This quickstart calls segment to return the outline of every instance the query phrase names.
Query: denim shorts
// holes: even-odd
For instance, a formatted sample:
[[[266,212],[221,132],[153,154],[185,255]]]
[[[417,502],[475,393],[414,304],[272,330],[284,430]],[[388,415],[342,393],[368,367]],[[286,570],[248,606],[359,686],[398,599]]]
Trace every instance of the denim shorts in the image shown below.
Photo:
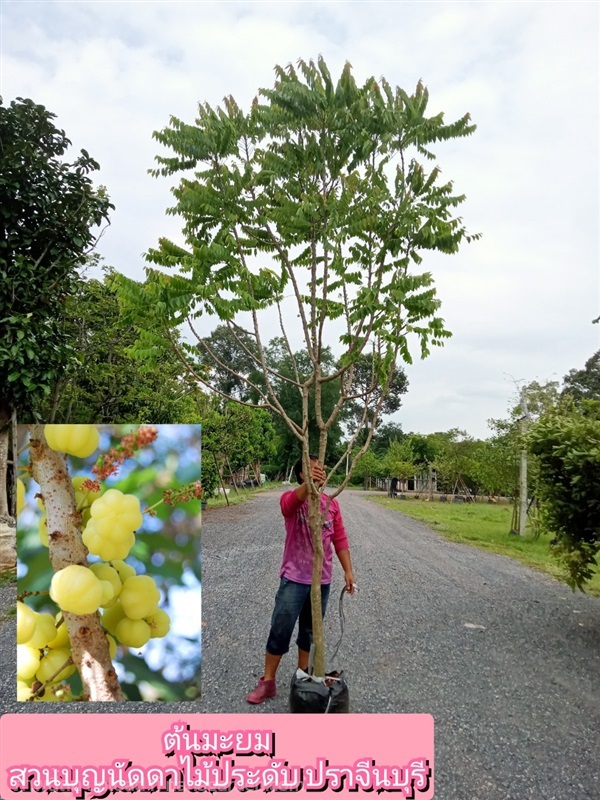
[[[296,643],[299,648],[306,651],[310,651],[312,640],[312,620],[310,594],[311,586],[294,582],[282,577],[275,601],[275,606],[272,617],[270,632],[266,648],[267,652],[274,655],[282,655],[288,652],[294,627],[298,620],[299,626]],[[321,590],[322,613],[325,614],[330,588],[330,584],[322,584]]]

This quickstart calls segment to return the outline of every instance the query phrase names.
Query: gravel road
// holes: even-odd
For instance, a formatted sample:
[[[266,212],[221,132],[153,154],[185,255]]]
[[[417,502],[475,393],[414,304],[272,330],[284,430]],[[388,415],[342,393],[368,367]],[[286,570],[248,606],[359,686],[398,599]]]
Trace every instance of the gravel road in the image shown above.
[[[582,595],[510,559],[446,541],[421,523],[372,503],[362,492],[345,491],[340,500],[352,550],[360,594],[344,599],[346,630],[338,660],[349,681],[352,713],[428,712],[434,715],[436,727],[436,800],[598,800],[600,796],[600,600]],[[276,490],[229,509],[214,509],[205,514],[203,529],[203,700],[196,703],[36,704],[35,713],[110,713],[287,712],[287,685],[295,666],[292,652],[283,659],[279,673],[280,695],[258,707],[249,706],[244,699],[260,675],[283,546],[283,525]],[[0,701],[3,712],[31,712],[31,705],[15,702],[14,616],[0,622]],[[337,563],[325,631],[330,644],[339,638],[337,599],[342,587],[342,574]],[[0,618],[14,601],[14,587],[0,590]]]
[[[443,800],[596,800],[600,797],[600,600],[580,594],[537,572],[507,558],[446,541],[423,524],[370,502],[361,492],[346,491],[339,500],[351,544],[359,595],[344,600],[346,630],[336,666],[344,669],[350,688],[352,713],[425,712],[433,714],[436,726],[436,798]],[[287,712],[287,685],[295,666],[293,650],[283,659],[279,672],[279,695],[260,706],[250,707],[244,699],[262,672],[264,650],[282,554],[283,530],[277,492],[268,492],[230,509],[215,509],[206,514],[203,527],[203,710],[209,712]],[[327,641],[335,644],[340,633],[336,599],[344,583],[338,563],[326,623]]]

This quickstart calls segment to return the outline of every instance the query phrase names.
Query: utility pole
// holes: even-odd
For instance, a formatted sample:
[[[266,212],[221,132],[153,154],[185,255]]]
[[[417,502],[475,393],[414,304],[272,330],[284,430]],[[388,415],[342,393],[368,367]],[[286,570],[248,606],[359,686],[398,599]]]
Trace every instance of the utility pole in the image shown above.
[[[519,526],[519,536],[525,536],[528,502],[527,463],[527,448],[524,439],[527,430],[529,419],[529,414],[527,404],[526,386],[524,385],[521,390],[521,405],[522,415],[520,420],[521,424],[521,432],[523,439],[521,452],[520,473],[520,503]]]

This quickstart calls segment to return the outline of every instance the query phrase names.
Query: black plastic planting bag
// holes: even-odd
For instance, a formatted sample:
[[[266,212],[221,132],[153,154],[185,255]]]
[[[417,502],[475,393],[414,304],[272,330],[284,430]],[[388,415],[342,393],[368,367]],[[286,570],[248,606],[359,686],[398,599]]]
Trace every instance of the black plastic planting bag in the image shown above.
[[[349,713],[349,689],[342,672],[329,673],[325,682],[316,681],[305,673],[299,670],[292,677],[290,692],[290,712],[295,713]]]

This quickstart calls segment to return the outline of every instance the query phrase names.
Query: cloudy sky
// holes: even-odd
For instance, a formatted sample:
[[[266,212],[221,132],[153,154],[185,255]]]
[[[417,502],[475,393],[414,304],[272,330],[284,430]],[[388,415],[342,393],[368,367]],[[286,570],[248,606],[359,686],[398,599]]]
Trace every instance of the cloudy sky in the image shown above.
[[[468,199],[459,210],[469,231],[483,233],[482,240],[463,247],[459,255],[426,259],[424,267],[433,272],[451,340],[425,360],[406,368],[411,388],[397,417],[406,431],[433,432],[459,426],[475,436],[488,436],[487,418],[504,416],[518,380],[560,380],[572,367],[580,368],[600,346],[600,325],[590,324],[600,313],[599,233],[599,8],[596,2],[324,2],[183,2],[2,0],[0,92],[6,103],[18,96],[30,97],[54,112],[76,149],[86,148],[101,165],[98,182],[106,185],[117,210],[98,248],[107,263],[135,278],[143,277],[144,254],[162,236],[178,238],[178,221],[163,214],[171,202],[170,181],[153,179],[146,173],[159,149],[151,133],[166,126],[171,114],[192,123],[198,102],[217,104],[230,93],[246,108],[260,87],[272,86],[274,65],[324,56],[334,77],[349,60],[359,84],[372,74],[412,92],[420,78],[430,90],[430,113],[444,112],[448,121],[469,112],[479,129],[473,136],[437,146],[436,155],[443,172]]]

